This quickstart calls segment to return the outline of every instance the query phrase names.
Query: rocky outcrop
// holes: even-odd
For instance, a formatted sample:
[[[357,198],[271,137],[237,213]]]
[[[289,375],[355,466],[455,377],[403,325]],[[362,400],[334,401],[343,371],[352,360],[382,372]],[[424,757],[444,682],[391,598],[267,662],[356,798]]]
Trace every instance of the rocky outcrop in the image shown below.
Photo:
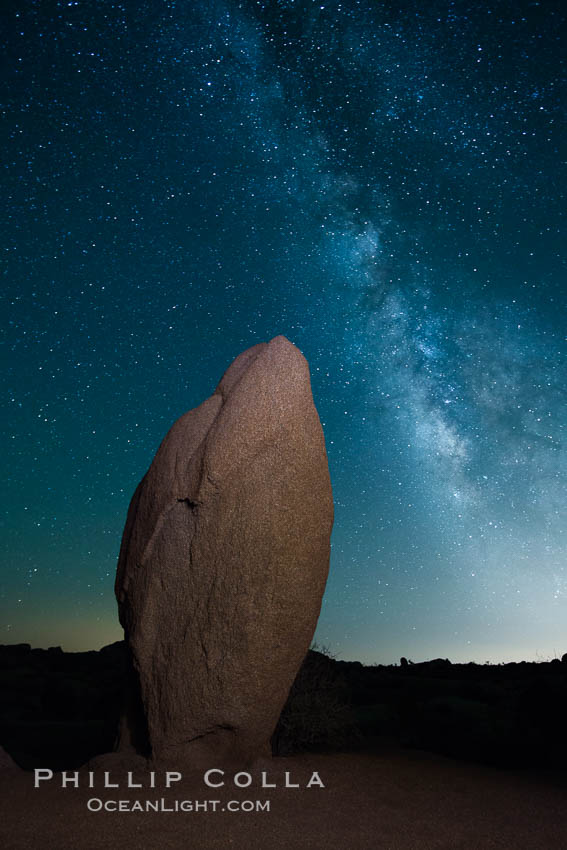
[[[11,773],[19,772],[20,768],[18,766],[7,752],[0,746],[0,774]]]
[[[116,580],[120,618],[131,653],[132,677],[130,704],[119,747],[147,745],[154,760],[214,765],[221,761],[246,760],[270,753],[269,741],[296,674],[310,644],[317,621],[328,571],[333,510],[331,489],[322,428],[312,399],[307,361],[289,341],[281,336],[246,350],[230,366],[211,397],[181,417],[170,429],[132,499],[122,540]]]

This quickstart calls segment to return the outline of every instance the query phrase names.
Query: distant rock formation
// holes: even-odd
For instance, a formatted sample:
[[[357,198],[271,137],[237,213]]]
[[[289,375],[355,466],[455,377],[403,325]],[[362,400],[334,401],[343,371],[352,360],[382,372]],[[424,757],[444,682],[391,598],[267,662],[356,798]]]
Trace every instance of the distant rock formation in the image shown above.
[[[0,775],[6,773],[19,772],[20,769],[9,754],[0,746]]]
[[[312,398],[308,366],[298,349],[282,336],[244,351],[227,370],[213,395],[174,423],[132,499],[122,540],[115,587],[121,621],[132,659],[131,699],[118,748],[142,748],[145,742],[154,760],[215,766],[222,761],[247,761],[270,752],[269,740],[315,629],[328,571],[333,510],[332,497],[323,433]]]

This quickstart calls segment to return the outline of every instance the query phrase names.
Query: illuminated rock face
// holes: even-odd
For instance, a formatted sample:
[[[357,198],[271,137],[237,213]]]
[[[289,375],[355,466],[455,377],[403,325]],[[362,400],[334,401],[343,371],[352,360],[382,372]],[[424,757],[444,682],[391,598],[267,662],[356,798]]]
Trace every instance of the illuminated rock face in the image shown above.
[[[131,653],[135,685],[121,735],[120,749],[138,746],[140,734],[155,760],[214,766],[224,761],[247,761],[270,752],[269,741],[297,671],[312,640],[328,572],[333,511],[332,495],[322,428],[312,398],[308,364],[297,348],[281,336],[244,351],[230,366],[212,396],[177,420],[165,437],[149,469],[132,497],[122,541],[115,586],[121,621]]]

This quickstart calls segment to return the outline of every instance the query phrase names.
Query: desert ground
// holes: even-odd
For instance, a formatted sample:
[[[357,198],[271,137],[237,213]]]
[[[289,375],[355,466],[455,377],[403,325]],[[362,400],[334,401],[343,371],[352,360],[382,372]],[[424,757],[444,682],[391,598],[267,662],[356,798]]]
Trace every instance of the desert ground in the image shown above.
[[[7,766],[0,777],[1,822],[0,845],[7,850],[23,850],[30,848],[93,850],[118,846],[124,850],[153,850],[157,848],[194,848],[198,850],[256,850],[308,850],[464,850],[498,848],[505,850],[552,850],[567,847],[567,780],[551,773],[514,771],[454,761],[438,755],[386,746],[375,754],[312,754],[267,760],[248,769],[254,780],[251,788],[237,789],[232,782],[232,772],[226,772],[227,787],[214,789],[205,786],[202,775],[186,775],[168,790],[163,787],[163,772],[156,773],[156,788],[127,789],[125,773],[110,773],[110,781],[120,780],[124,787],[102,789],[103,773],[100,767],[94,771],[95,788],[87,788],[88,773],[85,767],[79,774],[82,787],[61,789],[61,773],[34,789],[34,773]],[[182,800],[196,801],[217,800],[217,810],[182,812],[89,811],[87,804],[93,798],[102,802],[164,799],[168,808]],[[229,801],[270,801],[270,811],[228,812]],[[301,788],[262,789],[259,785],[261,771],[267,771],[269,781],[283,784],[286,770]],[[326,787],[304,787],[315,770]],[[149,781],[147,772],[139,778]]]

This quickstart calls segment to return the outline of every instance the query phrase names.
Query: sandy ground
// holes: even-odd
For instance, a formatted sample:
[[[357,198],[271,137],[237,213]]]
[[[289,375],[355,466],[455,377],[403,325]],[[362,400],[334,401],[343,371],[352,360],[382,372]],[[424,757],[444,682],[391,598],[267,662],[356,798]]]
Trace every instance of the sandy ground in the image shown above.
[[[163,787],[163,771],[156,775],[157,787],[138,790],[125,788],[127,773],[117,771],[109,779],[122,781],[121,789],[103,789],[103,771],[95,771],[96,788],[61,788],[61,774],[35,790],[33,774],[5,769],[0,777],[0,846],[7,850],[29,848],[93,850],[113,847],[152,850],[159,848],[183,848],[199,850],[269,850],[309,848],[315,850],[384,850],[484,848],[564,850],[567,846],[567,780],[468,765],[417,751],[392,750],[376,755],[344,754],[312,755],[272,760],[249,770],[255,780],[250,788],[236,789],[232,783],[232,771],[225,776],[229,783],[224,789],[207,788],[201,775],[185,776],[169,790]],[[162,800],[170,808],[178,801],[218,801],[214,812],[208,802],[208,811],[176,812],[89,812],[88,800],[117,801]],[[269,801],[270,811],[228,812],[229,801],[245,801]],[[270,780],[283,784],[286,770],[302,788],[261,789],[261,770],[268,770]],[[326,788],[305,787],[313,771],[317,771]],[[150,782],[148,772],[133,777]],[[80,781],[86,783],[89,775],[81,773]]]

